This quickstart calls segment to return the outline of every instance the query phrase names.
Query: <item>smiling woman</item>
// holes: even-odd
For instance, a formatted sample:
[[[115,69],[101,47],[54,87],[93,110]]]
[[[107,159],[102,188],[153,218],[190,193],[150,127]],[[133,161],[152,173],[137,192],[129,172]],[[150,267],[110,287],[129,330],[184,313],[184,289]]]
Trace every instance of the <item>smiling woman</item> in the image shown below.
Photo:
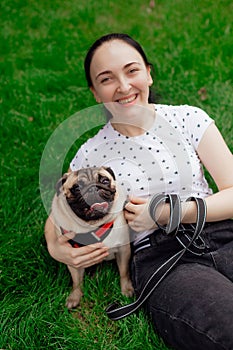
[[[132,232],[132,275],[137,298],[146,289],[147,283],[156,271],[161,271],[163,266],[183,249],[183,238],[188,238],[196,222],[203,222],[197,240],[192,242],[198,249],[202,241],[202,252],[189,249],[176,267],[167,273],[144,303],[146,311],[150,314],[155,328],[166,342],[174,348],[190,350],[203,349],[233,349],[233,325],[231,321],[233,316],[233,266],[232,260],[233,238],[233,215],[233,157],[212,119],[201,108],[185,105],[177,106],[154,104],[149,100],[150,87],[153,82],[148,61],[140,45],[126,34],[109,34],[96,41],[88,52],[85,62],[86,77],[90,88],[97,102],[102,102],[111,114],[111,118],[97,134],[82,145],[71,162],[69,167],[73,171],[89,167],[107,166],[113,168],[117,181],[130,199],[124,207],[124,216]],[[45,230],[49,251],[54,258],[74,267],[86,267],[101,261],[107,253],[104,249],[94,245],[91,253],[86,246],[76,252],[67,246],[68,238],[63,237],[61,242],[55,237],[53,224],[49,218]],[[204,176],[203,165],[207,169],[218,187],[218,192],[214,194]],[[172,235],[166,235],[167,231],[164,227],[173,227],[174,215],[177,224]],[[166,199],[176,195],[177,201],[175,207],[170,206]],[[155,200],[159,197],[165,198],[158,207]],[[177,239],[176,228],[182,233],[182,239]],[[200,213],[197,203],[201,202],[204,210]]]
[[[138,104],[144,106],[148,106],[149,88],[152,84],[152,78],[150,72],[150,66],[145,64],[143,59],[137,50],[120,40],[114,40],[116,41],[107,42],[97,49],[94,56],[90,67],[92,83],[91,90],[95,97],[97,102],[109,103],[110,102],[116,102],[122,105],[129,105]]]
[[[112,116],[114,115],[113,125],[118,124],[118,129],[122,134],[134,136],[140,133],[144,133],[145,127],[149,129],[154,121],[154,107],[149,103],[150,99],[150,87],[153,82],[151,75],[151,66],[139,44],[135,43],[131,38],[126,35],[118,34],[111,34],[106,36],[100,47],[94,47],[95,54],[93,56],[93,46],[89,51],[86,57],[85,65],[86,69],[86,74],[90,88],[97,102],[99,103],[103,102],[105,106]],[[139,106],[146,107],[143,113],[146,113],[146,108],[149,116],[143,120],[141,117],[141,111],[139,108],[131,109],[129,114],[128,107]],[[123,120],[131,124],[129,128],[118,123]]]

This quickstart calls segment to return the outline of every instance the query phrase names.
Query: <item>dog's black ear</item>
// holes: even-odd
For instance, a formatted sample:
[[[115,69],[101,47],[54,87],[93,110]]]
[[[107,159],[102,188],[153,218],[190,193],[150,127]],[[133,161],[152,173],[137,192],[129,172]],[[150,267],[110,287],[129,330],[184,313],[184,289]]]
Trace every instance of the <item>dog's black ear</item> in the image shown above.
[[[66,173],[61,177],[63,178],[60,178],[56,184],[56,191],[58,197],[61,191],[60,190],[61,187],[65,182],[68,176],[68,173]]]
[[[105,167],[105,170],[108,171],[113,178],[115,181],[116,179],[115,175],[112,169],[110,168],[112,167]]]

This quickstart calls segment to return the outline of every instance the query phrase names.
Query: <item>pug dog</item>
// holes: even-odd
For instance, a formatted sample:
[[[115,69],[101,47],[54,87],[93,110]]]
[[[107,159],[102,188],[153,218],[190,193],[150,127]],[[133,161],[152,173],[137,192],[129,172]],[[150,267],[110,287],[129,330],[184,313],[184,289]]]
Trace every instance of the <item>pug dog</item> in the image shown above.
[[[126,199],[121,190],[117,185],[114,173],[110,167],[90,167],[67,173],[57,182],[57,192],[54,197],[52,204],[51,217],[54,222],[56,231],[58,235],[65,234],[68,232],[72,232],[76,233],[74,238],[68,242],[73,246],[77,248],[86,245],[96,243],[101,241],[110,248],[109,255],[105,260],[110,260],[116,258],[120,276],[121,291],[123,295],[129,296],[133,296],[133,289],[129,274],[130,244],[129,229],[123,214],[123,209]],[[66,301],[66,306],[70,309],[77,307],[83,294],[81,288],[85,269],[68,266],[70,272],[72,277],[73,285],[72,290]]]

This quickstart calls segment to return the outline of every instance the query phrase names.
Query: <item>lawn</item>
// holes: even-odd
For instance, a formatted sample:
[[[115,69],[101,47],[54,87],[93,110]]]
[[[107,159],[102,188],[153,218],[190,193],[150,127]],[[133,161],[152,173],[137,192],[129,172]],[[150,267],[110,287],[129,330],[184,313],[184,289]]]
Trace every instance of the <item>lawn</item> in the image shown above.
[[[43,235],[43,226],[48,214],[41,197],[39,178],[41,159],[48,140],[59,125],[75,113],[96,104],[86,85],[83,68],[83,61],[87,49],[96,38],[103,34],[116,31],[128,33],[141,43],[154,67],[154,83],[159,103],[196,105],[204,109],[215,120],[232,152],[233,68],[232,62],[233,28],[232,22],[233,4],[231,0],[185,0],[126,1],[42,0],[2,0],[0,6],[0,106],[1,178],[1,227],[1,267],[1,328],[0,349],[11,350],[37,349],[90,350],[167,349],[159,337],[155,334],[149,321],[141,310],[138,314],[116,322],[109,321],[103,310],[115,299],[127,304],[130,300],[121,296],[116,266],[112,263],[105,263],[89,271],[85,278],[84,295],[80,308],[69,313],[63,305],[70,290],[70,278],[65,266],[53,260],[48,254]],[[68,166],[72,151],[64,160],[64,169]],[[77,125],[77,135],[82,134],[82,125]],[[88,133],[77,142],[83,142]]]

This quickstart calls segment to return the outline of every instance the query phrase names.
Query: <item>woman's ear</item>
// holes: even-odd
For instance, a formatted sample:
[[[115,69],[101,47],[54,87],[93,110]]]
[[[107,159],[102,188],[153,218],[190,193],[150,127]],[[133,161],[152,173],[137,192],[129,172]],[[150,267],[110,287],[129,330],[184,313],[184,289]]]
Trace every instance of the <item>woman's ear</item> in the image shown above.
[[[95,87],[90,87],[91,92],[92,92],[97,103],[101,103],[102,102],[97,93],[95,89],[93,88]]]
[[[147,67],[148,81],[148,86],[151,86],[153,84],[153,80],[151,74],[151,67],[149,66]]]

